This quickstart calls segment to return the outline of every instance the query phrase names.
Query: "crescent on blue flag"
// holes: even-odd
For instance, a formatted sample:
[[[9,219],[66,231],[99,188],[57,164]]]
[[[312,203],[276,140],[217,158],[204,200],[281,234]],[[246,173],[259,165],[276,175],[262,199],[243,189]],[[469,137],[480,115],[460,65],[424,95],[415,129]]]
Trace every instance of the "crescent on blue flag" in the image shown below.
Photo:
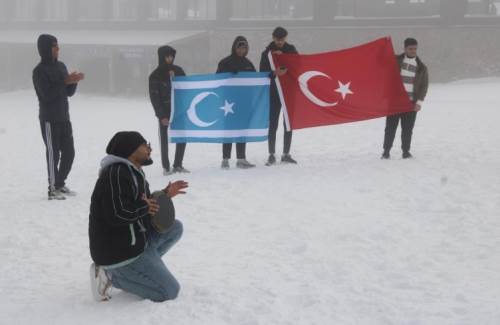
[[[206,143],[225,143],[266,141],[268,136],[269,122],[270,90],[270,82],[269,73],[240,72],[235,74],[231,73],[198,75],[183,77],[175,77],[172,82],[172,109],[169,132],[170,141],[174,143],[201,142]]]

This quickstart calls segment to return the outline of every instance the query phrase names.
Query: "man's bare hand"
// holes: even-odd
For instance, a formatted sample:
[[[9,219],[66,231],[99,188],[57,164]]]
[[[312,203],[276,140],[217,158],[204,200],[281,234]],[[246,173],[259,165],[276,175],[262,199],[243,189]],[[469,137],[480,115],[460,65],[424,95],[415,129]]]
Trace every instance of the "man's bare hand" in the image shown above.
[[[169,119],[167,118],[162,118],[160,121],[163,126],[169,126]]]
[[[286,68],[280,68],[276,70],[275,69],[274,74],[279,77],[285,75],[287,73],[288,69]]]
[[[188,188],[188,183],[182,180],[177,181],[172,183],[170,181],[169,183],[165,189],[163,190],[169,198],[173,198],[179,194],[184,194],[187,192],[183,190],[187,188]]]
[[[76,84],[80,81],[84,79],[84,77],[85,77],[83,73],[73,72],[69,74],[64,81],[66,85]]]
[[[147,204],[149,209],[148,208],[148,212],[150,215],[154,215],[159,211],[160,207],[156,200],[154,199],[148,199],[144,194],[143,199]]]
[[[421,105],[417,104],[415,104],[414,110],[417,112],[421,110]]]

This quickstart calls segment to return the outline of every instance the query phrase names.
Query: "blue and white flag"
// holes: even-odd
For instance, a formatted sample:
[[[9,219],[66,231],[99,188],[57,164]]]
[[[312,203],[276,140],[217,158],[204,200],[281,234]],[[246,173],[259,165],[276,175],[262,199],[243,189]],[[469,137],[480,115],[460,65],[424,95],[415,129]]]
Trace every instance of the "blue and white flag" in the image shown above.
[[[211,143],[255,142],[267,140],[269,126],[270,84],[269,73],[240,72],[236,74],[230,73],[200,75],[184,77],[174,77],[172,84],[172,109],[169,133],[170,141],[174,143],[200,142]]]

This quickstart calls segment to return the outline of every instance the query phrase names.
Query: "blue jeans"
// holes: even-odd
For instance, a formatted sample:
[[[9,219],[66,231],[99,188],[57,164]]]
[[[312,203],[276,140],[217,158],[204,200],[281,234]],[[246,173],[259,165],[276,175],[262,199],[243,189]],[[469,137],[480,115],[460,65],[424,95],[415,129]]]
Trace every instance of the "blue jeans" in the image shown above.
[[[180,286],[178,282],[168,269],[162,260],[162,256],[182,237],[183,229],[182,223],[176,220],[168,232],[163,234],[159,233],[150,226],[147,231],[148,242],[144,252],[140,257],[128,265],[106,271],[111,277],[111,281],[113,286],[122,290],[156,302],[161,302],[175,299],[180,291]]]

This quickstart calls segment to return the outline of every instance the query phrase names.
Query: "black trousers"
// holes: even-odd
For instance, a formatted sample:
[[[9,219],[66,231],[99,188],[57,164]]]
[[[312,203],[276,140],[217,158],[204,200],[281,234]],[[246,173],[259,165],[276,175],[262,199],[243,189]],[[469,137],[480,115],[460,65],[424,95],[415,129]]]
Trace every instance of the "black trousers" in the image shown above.
[[[161,151],[162,167],[165,169],[170,170],[170,163],[168,151],[168,126],[164,126],[159,120],[160,147]],[[175,156],[174,163],[173,167],[182,167],[186,147],[186,143],[177,143],[176,146]]]
[[[278,127],[280,114],[282,106],[280,102],[276,103],[271,102],[270,109],[270,121],[268,137],[268,149],[270,154],[275,154],[276,140],[276,135]],[[292,131],[286,131],[286,126],[285,122],[283,123],[284,129],[284,137],[283,154],[289,154],[291,148],[292,136]]]
[[[236,147],[237,159],[246,159],[246,143],[236,143]],[[232,143],[224,143],[222,149],[223,147],[223,159],[230,159],[231,157],[232,147]]]
[[[394,115],[387,117],[386,122],[384,144],[384,151],[389,152],[392,148],[395,137],[396,132],[400,119],[401,121],[401,136],[402,148],[403,152],[409,152],[410,150],[413,130],[416,120],[417,112],[413,111]]]
[[[65,186],[65,182],[71,170],[75,154],[72,126],[70,121],[60,122],[56,122],[40,121],[42,135],[46,148],[46,155],[48,175],[49,190],[54,190]]]

